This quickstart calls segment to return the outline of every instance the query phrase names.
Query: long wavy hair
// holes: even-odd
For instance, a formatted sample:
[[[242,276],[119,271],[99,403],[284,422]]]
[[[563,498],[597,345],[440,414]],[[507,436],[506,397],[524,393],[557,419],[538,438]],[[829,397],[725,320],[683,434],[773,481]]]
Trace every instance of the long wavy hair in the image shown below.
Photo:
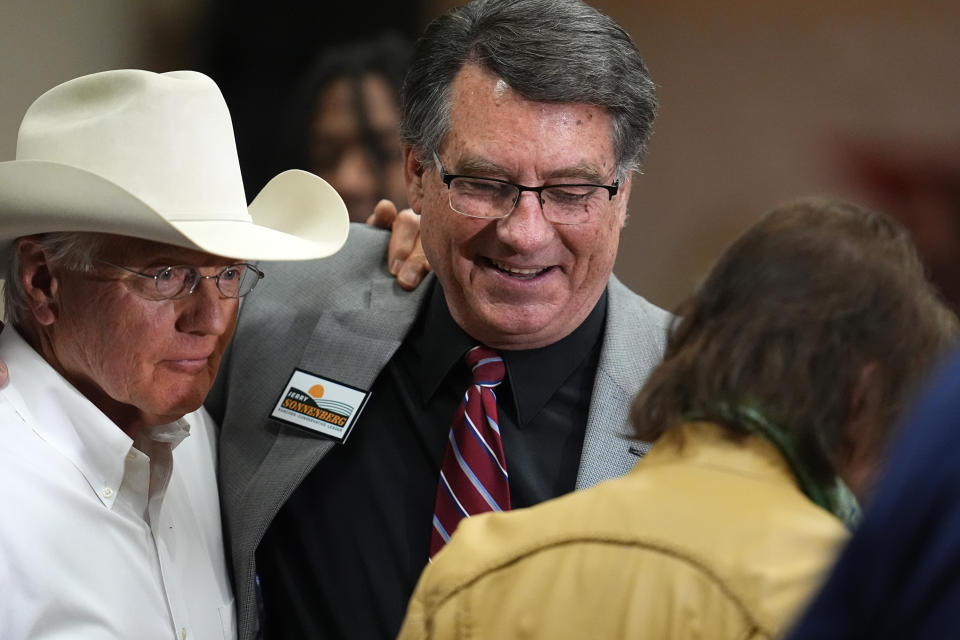
[[[639,438],[651,440],[692,415],[725,425],[734,433],[741,429],[726,408],[750,405],[789,433],[810,473],[822,480],[841,471],[854,393],[866,367],[870,368],[869,384],[878,406],[871,416],[869,437],[882,449],[912,393],[957,336],[957,320],[927,280],[907,230],[891,218],[848,203],[807,198],[778,207],[768,213],[728,249],[693,296],[680,307],[669,334],[664,360],[650,377],[634,402],[631,418]]]

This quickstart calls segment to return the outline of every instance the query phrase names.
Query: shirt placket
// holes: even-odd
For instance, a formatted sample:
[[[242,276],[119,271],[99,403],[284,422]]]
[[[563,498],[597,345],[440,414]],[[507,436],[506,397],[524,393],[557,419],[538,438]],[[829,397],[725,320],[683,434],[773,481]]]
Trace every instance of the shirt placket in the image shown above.
[[[175,639],[186,640],[192,636],[186,604],[181,589],[177,588],[179,576],[175,573],[176,537],[175,521],[169,509],[164,509],[164,499],[172,472],[173,461],[171,444],[163,442],[154,442],[152,447],[151,464],[150,497],[148,503],[148,518],[159,564],[162,582],[175,632]]]

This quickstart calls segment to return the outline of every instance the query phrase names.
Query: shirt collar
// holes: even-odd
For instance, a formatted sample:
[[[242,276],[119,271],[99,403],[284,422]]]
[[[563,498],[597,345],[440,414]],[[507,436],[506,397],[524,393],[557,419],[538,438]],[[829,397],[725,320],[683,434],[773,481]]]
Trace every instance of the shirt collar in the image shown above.
[[[0,334],[0,355],[7,363],[10,373],[9,389],[1,389],[0,393],[8,396],[25,421],[36,434],[69,460],[81,473],[105,506],[111,507],[116,498],[124,477],[126,457],[133,447],[134,441],[64,378],[31,347],[14,328],[7,326]],[[189,427],[185,421],[179,420],[155,429],[156,433],[173,448],[188,434]]]
[[[504,361],[518,425],[522,427],[534,418],[575,369],[580,366],[603,334],[607,305],[606,289],[588,317],[570,334],[556,343],[538,349],[524,350],[504,350],[499,352]],[[441,287],[437,284],[429,294],[421,332],[415,338],[414,350],[419,354],[419,369],[422,373],[422,399],[425,404],[437,391],[444,380],[468,350],[479,343],[457,325],[450,314]]]

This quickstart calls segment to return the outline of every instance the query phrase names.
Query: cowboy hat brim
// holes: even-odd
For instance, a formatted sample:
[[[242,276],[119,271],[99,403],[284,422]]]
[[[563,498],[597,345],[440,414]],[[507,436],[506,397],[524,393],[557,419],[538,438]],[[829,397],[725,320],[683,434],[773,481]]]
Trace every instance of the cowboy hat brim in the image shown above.
[[[65,164],[36,160],[0,162],[0,260],[4,262],[15,238],[38,233],[72,231],[106,233],[137,237],[222,256],[248,260],[300,260],[326,257],[336,252],[345,242],[350,225],[345,206],[335,190],[315,175],[299,170],[284,171],[268,183],[249,206],[250,220],[231,215],[207,220],[167,211],[162,215],[142,200],[111,181],[91,172]]]

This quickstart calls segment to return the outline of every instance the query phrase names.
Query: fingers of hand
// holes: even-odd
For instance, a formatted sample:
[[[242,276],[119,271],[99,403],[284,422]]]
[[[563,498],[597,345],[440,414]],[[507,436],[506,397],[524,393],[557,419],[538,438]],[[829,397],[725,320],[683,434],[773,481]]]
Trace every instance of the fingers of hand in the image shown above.
[[[431,268],[423,252],[422,247],[418,240],[417,247],[405,261],[400,265],[397,277],[398,281],[401,287],[407,290],[411,290],[417,287],[422,281]]]
[[[366,224],[378,228],[390,230],[393,227],[398,214],[397,209],[393,202],[387,199],[381,199],[375,206],[373,211],[366,221]]]
[[[418,250],[422,253],[422,248],[420,244],[420,216],[416,214],[410,209],[405,209],[396,214],[388,249],[388,263],[391,274],[398,275],[403,263]]]

